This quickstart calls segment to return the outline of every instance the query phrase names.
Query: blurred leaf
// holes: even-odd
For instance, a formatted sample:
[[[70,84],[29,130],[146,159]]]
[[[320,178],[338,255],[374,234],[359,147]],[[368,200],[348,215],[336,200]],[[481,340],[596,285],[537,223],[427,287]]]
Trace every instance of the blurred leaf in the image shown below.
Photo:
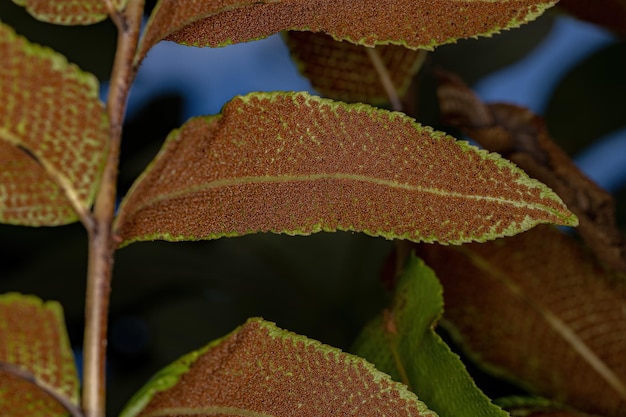
[[[107,4],[105,0],[75,0],[71,1],[65,0],[12,0],[16,4],[25,7],[30,14],[37,19],[49,23],[65,25],[86,25],[96,23],[105,20],[108,16]],[[128,1],[126,0],[111,0],[116,3]]]
[[[77,220],[78,211],[85,213],[91,204],[98,186],[108,140],[108,123],[103,104],[99,101],[97,80],[92,75],[83,72],[50,49],[29,43],[7,26],[0,23],[0,54],[3,58],[3,64],[0,68],[0,192],[0,222],[34,226],[67,224]]]
[[[61,306],[55,302],[43,302],[35,297],[10,293],[0,296],[0,414],[4,417],[21,417],[27,415],[31,417],[60,417],[78,409],[78,394],[79,382],[65,327]]]
[[[602,25],[610,29],[623,36],[626,35],[626,0],[604,0],[600,3],[596,0],[561,0],[557,5],[579,18],[594,23]]]
[[[623,416],[626,412],[626,279],[601,268],[587,252],[572,238],[549,226],[540,226],[530,231],[513,237],[479,245],[471,244],[455,248],[436,245],[420,245],[419,253],[436,272],[444,287],[446,311],[444,318],[453,335],[474,359],[487,369],[516,381],[535,393],[575,407],[583,411],[613,417]]]
[[[445,122],[458,128],[488,150],[499,153],[519,166],[532,177],[551,187],[563,200],[567,206],[578,218],[580,222],[578,231],[598,257],[612,267],[626,273],[626,240],[617,227],[615,219],[615,203],[611,195],[585,176],[564,151],[552,140],[541,117],[524,108],[507,104],[484,104],[462,81],[452,74],[440,72],[438,93],[442,117]]]
[[[443,311],[442,288],[434,273],[419,259],[412,256],[395,290],[395,296],[392,307],[367,325],[355,343],[354,352],[375,364],[377,368],[409,386],[412,391],[434,411],[441,417],[464,417],[493,416],[504,417],[508,414],[496,406],[476,387],[458,356],[451,352],[449,348],[433,330]]]
[[[502,399],[498,399],[497,403],[508,411],[512,417],[599,417],[599,416],[581,412],[571,408],[540,397],[507,397]]]
[[[365,47],[347,42],[340,42],[325,34],[308,32],[292,32],[285,33],[285,38],[293,59],[297,64],[301,73],[311,80],[313,88],[325,97],[348,102],[362,102],[374,105],[384,105],[389,103],[389,98],[373,65]],[[426,56],[426,52],[422,50],[414,51],[398,45],[382,45],[375,48],[389,74],[398,96],[403,96]]]
[[[386,44],[402,45],[414,49],[432,49],[437,45],[453,42],[458,39],[481,35],[488,36],[502,29],[516,27],[541,15],[545,9],[555,4],[556,0],[514,0],[506,1],[454,0],[404,0],[400,1],[362,0],[358,2],[348,1],[310,0],[276,0],[268,1],[246,0],[223,0],[207,2],[196,0],[161,0],[152,13],[136,61],[141,61],[149,49],[163,39],[196,46],[221,46],[262,38],[284,30],[300,30],[326,33],[338,40],[346,40],[356,44],[370,46]]]
[[[485,240],[516,233],[544,222],[572,225],[577,222],[552,191],[527,176],[505,160],[422,126],[403,114],[385,111],[361,104],[350,105],[300,93],[255,93],[233,99],[225,106],[222,115],[193,119],[171,134],[156,159],[135,184],[120,207],[115,229],[124,245],[139,240],[163,239],[172,241],[208,239],[266,231],[304,235],[322,231],[348,230],[364,232],[371,235],[420,241],[456,243]]]
[[[392,381],[364,360],[313,340],[279,329],[272,323],[257,319],[252,319],[229,335],[185,356],[162,370],[135,395],[120,417],[151,416],[172,416],[181,414],[302,416],[321,415],[400,416],[436,416],[403,385]]]

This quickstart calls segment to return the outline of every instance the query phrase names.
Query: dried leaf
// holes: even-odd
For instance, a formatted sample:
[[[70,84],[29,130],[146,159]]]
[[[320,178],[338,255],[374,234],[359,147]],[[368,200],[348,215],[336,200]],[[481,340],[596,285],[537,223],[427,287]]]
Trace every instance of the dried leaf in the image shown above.
[[[161,0],[153,12],[147,27],[137,59],[141,61],[149,49],[163,39],[196,46],[221,46],[262,38],[284,30],[300,30],[326,33],[338,40],[346,40],[357,44],[370,46],[386,44],[402,45],[414,49],[430,49],[441,44],[453,42],[458,39],[483,35],[488,36],[502,29],[516,27],[541,15],[545,9],[555,4],[557,0],[511,0],[507,1],[445,0],[395,0],[391,1],[371,0],[350,1],[310,0],[222,0],[209,2],[197,0]]]
[[[424,402],[441,417],[506,417],[507,413],[496,406],[476,387],[458,356],[451,352],[449,348],[433,330],[443,311],[442,288],[434,273],[419,259],[411,257],[396,288],[392,307],[367,325],[355,343],[354,352],[375,364],[382,371],[389,374],[393,378],[406,384]]]
[[[497,155],[482,151],[418,124],[403,114],[378,109],[362,104],[350,105],[300,93],[254,93],[233,100],[225,106],[222,115],[193,119],[171,134],[157,158],[135,184],[121,205],[115,229],[124,244],[140,240],[164,239],[169,241],[207,239],[266,231],[304,235],[322,231],[349,230],[390,238],[457,243],[514,234],[540,223],[575,224],[576,220],[552,192]]]
[[[50,49],[31,44],[7,26],[0,23],[0,55],[4,59],[0,71],[0,181],[0,222],[33,226],[66,224],[77,220],[79,212],[86,212],[93,201],[104,161],[108,137],[108,123],[104,108],[98,97],[98,85],[94,76],[83,72]]]
[[[389,103],[389,98],[373,65],[365,47],[347,42],[338,42],[326,34],[307,32],[286,32],[285,39],[293,58],[302,74],[311,80],[313,88],[325,97],[348,102],[363,102],[374,105],[384,105]],[[398,96],[403,96],[424,60],[426,52],[422,50],[414,51],[398,45],[382,45],[375,49],[383,62]]]
[[[310,416],[352,415],[365,416],[436,416],[403,385],[395,382],[361,358],[344,353],[337,349],[277,328],[274,324],[257,319],[252,319],[232,333],[200,350],[189,354],[161,371],[134,397],[120,417],[150,416],[201,415]]]
[[[622,36],[626,35],[626,0],[605,0],[599,5],[597,0],[561,0],[557,5],[579,18],[594,23],[602,25]]]
[[[513,379],[538,394],[575,407],[583,411],[613,417],[623,416],[626,412],[626,279],[602,269],[574,239],[549,226],[540,226],[530,231],[513,237],[479,245],[471,244],[453,248],[436,245],[420,245],[419,253],[436,272],[443,285],[446,310],[444,318],[450,326],[452,333],[478,362],[490,370]]]
[[[43,302],[35,297],[11,293],[0,296],[0,414],[4,417],[21,417],[26,415],[34,417],[66,417],[69,408],[77,409],[79,382],[64,323],[62,309],[57,302]]]
[[[586,177],[568,156],[551,138],[542,119],[528,110],[517,106],[505,104],[484,105],[474,93],[455,76],[440,72],[440,85],[438,91],[442,116],[446,122],[459,128],[487,149],[501,154],[525,170],[528,174],[549,186],[560,196],[571,211],[576,214],[580,222],[578,231],[597,256],[613,268],[626,272],[626,240],[617,227],[615,219],[615,204],[612,196]]]
[[[55,24],[66,25],[86,25],[96,23],[105,20],[108,16],[108,10],[105,0],[76,0],[72,1],[64,0],[13,0],[14,3],[25,8],[32,16],[41,21]]]

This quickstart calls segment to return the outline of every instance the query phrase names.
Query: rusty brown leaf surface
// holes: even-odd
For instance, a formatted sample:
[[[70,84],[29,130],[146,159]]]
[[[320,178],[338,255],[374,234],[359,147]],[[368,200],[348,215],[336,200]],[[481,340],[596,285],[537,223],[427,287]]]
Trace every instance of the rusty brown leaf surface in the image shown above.
[[[472,244],[455,247],[445,247],[437,245],[420,245],[418,253],[436,272],[444,287],[445,312],[444,317],[445,325],[470,355],[488,370],[511,379],[538,394],[591,413],[613,417],[623,416],[626,412],[626,278],[601,267],[590,254],[573,238],[545,225],[516,236],[482,244]]]
[[[210,2],[198,0],[161,0],[153,12],[147,27],[136,61],[140,62],[152,46],[164,39],[196,46],[220,46],[262,38],[286,30],[301,30],[326,33],[338,40],[345,40],[362,45],[398,44],[415,49],[420,48],[427,49],[462,38],[484,35],[488,36],[502,29],[516,27],[541,15],[545,9],[554,5],[555,0],[516,0],[502,1],[484,0],[361,0],[357,2],[349,0],[276,0],[268,1],[246,0],[215,0]]]
[[[526,175],[506,160],[418,124],[407,116],[361,104],[351,105],[301,93],[255,93],[231,100],[220,115],[193,119],[171,134],[157,158],[135,184],[121,205],[116,223],[116,231],[124,245],[134,241],[161,239],[173,241],[207,239],[261,232],[308,235],[315,232],[343,230],[364,232],[371,235],[418,241],[453,243],[480,241],[517,233],[544,222],[575,225],[576,220],[551,190]]]
[[[331,36],[319,33],[290,31],[284,35],[292,57],[302,74],[310,80],[313,88],[323,96],[347,102],[362,102],[374,105],[389,105],[389,97],[381,81],[380,76],[373,65],[365,47],[348,42],[335,41]],[[375,48],[387,72],[397,95],[401,97],[405,94],[413,78],[421,66],[426,56],[426,50],[413,50],[397,45],[382,45]]]
[[[7,26],[0,23],[0,104],[0,222],[34,226],[67,224],[85,216],[93,200],[99,181],[108,144],[108,122],[103,103],[98,99],[99,87],[95,77],[78,69],[59,54],[47,48],[30,43]]]
[[[7,417],[20,417],[28,415],[34,417],[63,417],[68,415],[68,408],[78,409],[78,394],[79,384],[73,357],[65,327],[61,307],[55,302],[44,302],[34,297],[11,293],[0,296],[0,415]]]
[[[108,17],[108,8],[105,0],[75,0],[71,1],[65,0],[13,0],[14,3],[25,8],[32,16],[39,20],[49,23],[64,25],[85,25],[97,23],[104,20]],[[111,0],[113,4],[119,1]],[[126,0],[120,0],[125,2]]]
[[[393,381],[362,358],[344,353],[337,349],[278,328],[274,324],[258,319],[252,319],[231,334],[198,351],[187,355],[163,370],[136,395],[120,417],[142,417],[194,415],[199,416],[259,416],[294,417],[355,415],[366,417],[391,416],[437,417],[402,384]]]
[[[525,108],[506,104],[483,104],[477,96],[454,75],[440,72],[440,84],[438,90],[441,112],[445,122],[460,129],[487,149],[499,153],[522,168],[531,176],[551,187],[563,200],[570,210],[576,214],[580,222],[578,231],[597,256],[613,268],[626,272],[626,240],[616,225],[615,216],[615,204],[611,195],[598,186],[581,172],[570,158],[551,138],[542,119]]]

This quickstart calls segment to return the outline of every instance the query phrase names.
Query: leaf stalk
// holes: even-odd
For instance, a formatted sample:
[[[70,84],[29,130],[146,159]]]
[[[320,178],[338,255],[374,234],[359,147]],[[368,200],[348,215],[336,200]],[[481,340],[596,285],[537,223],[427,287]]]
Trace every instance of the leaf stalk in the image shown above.
[[[115,211],[120,146],[123,122],[129,90],[136,73],[131,64],[136,51],[144,5],[144,0],[130,0],[123,12],[112,12],[111,17],[118,29],[118,39],[115,60],[111,77],[107,106],[110,128],[109,150],[100,188],[97,195],[93,213],[94,221],[93,226],[88,230],[89,244],[89,254],[85,312],[84,367],[82,402],[83,410],[86,417],[105,417],[105,368],[110,287],[113,265],[113,257],[116,245],[112,228]]]

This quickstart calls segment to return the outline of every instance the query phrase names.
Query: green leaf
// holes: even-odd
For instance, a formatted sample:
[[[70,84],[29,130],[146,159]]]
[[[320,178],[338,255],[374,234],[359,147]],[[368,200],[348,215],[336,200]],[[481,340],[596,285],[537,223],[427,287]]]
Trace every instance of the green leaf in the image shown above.
[[[403,385],[395,382],[361,358],[344,353],[337,349],[278,328],[274,324],[258,319],[252,319],[227,336],[183,357],[161,371],[134,396],[120,417],[184,415],[294,416],[329,415],[385,416],[436,416]]]
[[[364,0],[357,1],[305,0],[276,0],[268,1],[246,0],[218,0],[209,2],[197,0],[160,0],[151,16],[136,61],[141,61],[149,49],[160,41],[165,39],[194,46],[221,46],[262,38],[284,30],[300,30],[326,33],[338,40],[346,40],[357,44],[370,46],[386,44],[402,45],[414,49],[431,49],[438,45],[453,42],[460,38],[474,37],[480,35],[488,36],[503,29],[516,27],[541,15],[545,9],[554,5],[557,0],[511,0],[507,1],[487,0]]]
[[[78,394],[79,382],[64,322],[61,306],[55,302],[43,302],[36,297],[11,293],[0,296],[0,414],[4,417],[61,417],[78,410]]]
[[[206,239],[248,234],[263,231],[305,235],[321,231],[347,230],[364,232],[370,235],[419,241],[455,243],[485,240],[516,233],[544,222],[573,225],[576,221],[554,193],[496,154],[491,154],[420,125],[404,114],[377,109],[363,104],[350,105],[300,93],[255,93],[233,99],[219,116],[195,118],[170,135],[156,159],[133,186],[121,205],[115,229],[123,245],[134,241],[161,239],[172,241]]]
[[[286,32],[285,39],[293,58],[302,74],[311,80],[312,87],[323,96],[347,102],[363,102],[374,105],[385,105],[389,103],[389,97],[382,84],[380,76],[373,65],[366,47],[347,42],[338,42],[327,34],[304,32]],[[420,50],[413,50],[397,45],[382,45],[374,48],[389,75],[390,80],[398,96],[403,97],[412,80],[424,61],[427,52]]]
[[[519,384],[530,391],[589,413],[612,417],[623,416],[626,410],[626,281],[624,277],[602,268],[579,242],[549,226],[541,226],[514,237],[477,245],[471,244],[456,248],[433,245],[420,245],[419,254],[437,273],[445,289],[446,311],[443,322],[452,335],[473,359],[486,370]]]
[[[423,401],[441,417],[506,417],[507,413],[496,406],[477,388],[457,355],[451,352],[449,348],[433,330],[443,312],[442,288],[433,271],[417,258],[411,257],[396,288],[392,307],[367,325],[355,343],[353,352],[375,364],[377,368],[390,375],[395,380],[404,382]]]
[[[96,23],[105,20],[108,16],[107,2],[104,0],[74,0],[70,1],[66,0],[13,0],[14,3],[25,8],[32,16],[41,21],[49,23],[64,25],[86,25]],[[120,1],[111,0],[114,4]]]
[[[0,71],[0,179],[0,222],[33,226],[66,224],[74,221],[88,210],[97,190],[107,148],[109,127],[104,107],[98,97],[99,86],[95,77],[68,63],[63,56],[47,48],[32,44],[18,35],[9,27],[0,23],[0,55],[3,61]]]

